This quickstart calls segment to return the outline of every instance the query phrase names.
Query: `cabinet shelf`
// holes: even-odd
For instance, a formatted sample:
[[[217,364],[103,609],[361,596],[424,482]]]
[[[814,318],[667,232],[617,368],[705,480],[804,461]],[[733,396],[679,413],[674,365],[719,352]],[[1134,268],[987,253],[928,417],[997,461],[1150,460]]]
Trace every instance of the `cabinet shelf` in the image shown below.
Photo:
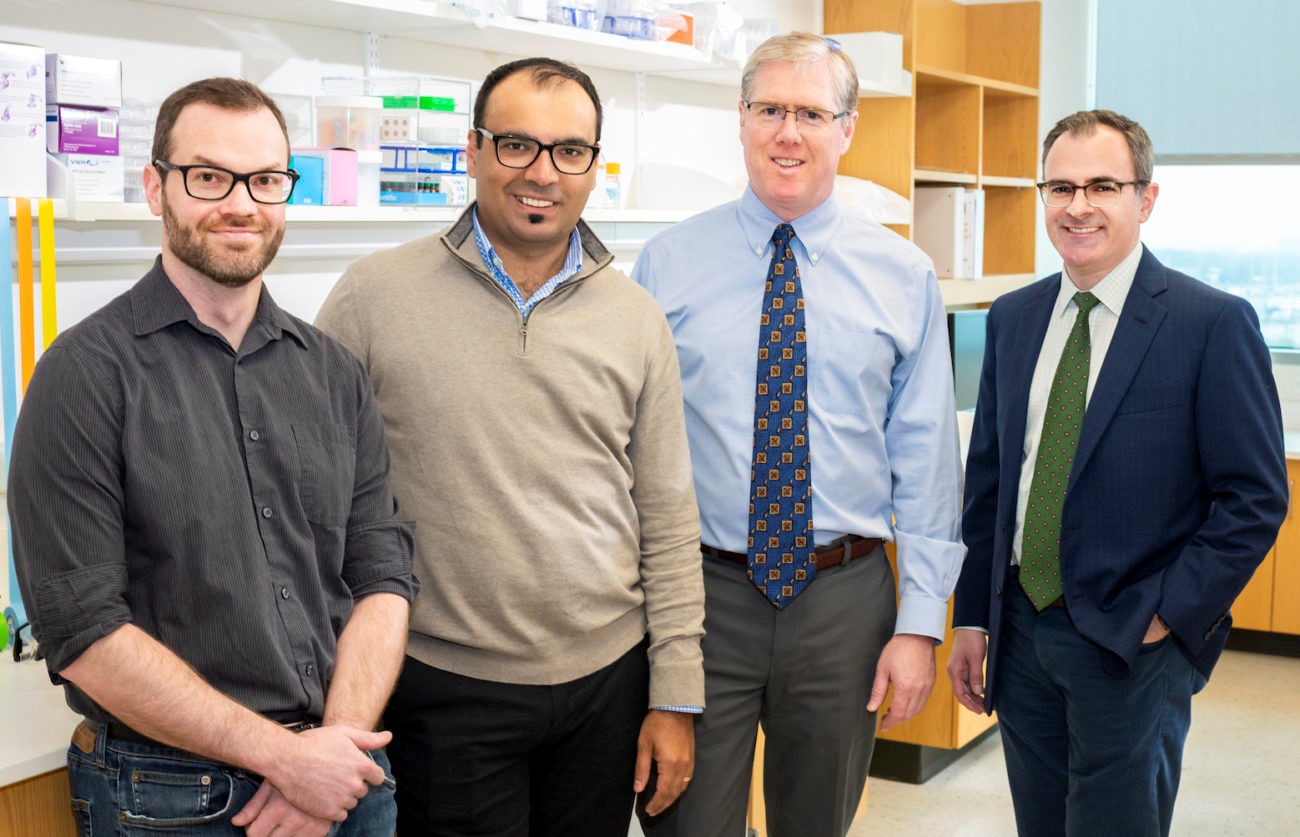
[[[1038,278],[1032,273],[987,275],[978,280],[962,279],[938,279],[945,307],[949,309],[977,307],[989,304],[1004,293],[1016,290],[1034,282]]]
[[[985,174],[980,177],[980,185],[986,187],[1005,187],[1028,188],[1036,188],[1036,182],[1034,178],[1030,177],[998,176]]]
[[[452,222],[465,207],[439,207],[389,206],[367,207],[343,206],[303,206],[291,205],[286,207],[286,223],[291,224],[439,224]],[[155,221],[146,204],[78,202],[70,213],[66,201],[55,199],[52,205],[55,220],[76,223],[120,222],[130,223]],[[584,220],[594,223],[633,223],[666,224],[679,222],[699,210],[603,209],[586,210],[583,214]]]
[[[984,88],[987,94],[1038,98],[1039,92],[1037,88],[997,79],[934,67],[918,66],[916,70],[917,84],[978,86]]]
[[[957,185],[975,185],[979,179],[976,174],[969,172],[917,168],[913,172],[913,179],[919,183],[933,183]]]

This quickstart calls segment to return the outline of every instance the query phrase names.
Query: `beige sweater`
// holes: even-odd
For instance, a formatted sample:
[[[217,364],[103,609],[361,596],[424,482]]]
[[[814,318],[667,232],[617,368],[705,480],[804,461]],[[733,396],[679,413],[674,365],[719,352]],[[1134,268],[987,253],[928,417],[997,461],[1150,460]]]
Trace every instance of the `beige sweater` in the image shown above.
[[[613,257],[583,223],[583,270],[535,307],[526,321],[481,264],[468,211],[448,230],[363,258],[349,267],[322,308],[316,324],[355,353],[372,376],[392,456],[390,482],[403,518],[417,521],[415,571],[423,586],[412,610],[408,653],[429,665],[466,676],[500,682],[547,685],[568,682],[603,668],[650,635],[651,706],[704,704],[702,657],[703,596],[699,535],[674,344],[660,308],[644,290],[609,265]]]

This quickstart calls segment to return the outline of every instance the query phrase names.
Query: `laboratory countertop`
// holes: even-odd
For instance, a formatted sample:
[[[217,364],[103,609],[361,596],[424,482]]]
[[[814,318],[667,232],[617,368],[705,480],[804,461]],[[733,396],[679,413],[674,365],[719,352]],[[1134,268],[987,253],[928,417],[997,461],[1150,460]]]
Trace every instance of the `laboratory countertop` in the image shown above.
[[[66,767],[66,752],[73,730],[81,718],[67,706],[62,688],[51,684],[44,663],[27,660],[15,664],[7,649],[0,661],[0,725],[3,729],[0,741],[0,788]]]

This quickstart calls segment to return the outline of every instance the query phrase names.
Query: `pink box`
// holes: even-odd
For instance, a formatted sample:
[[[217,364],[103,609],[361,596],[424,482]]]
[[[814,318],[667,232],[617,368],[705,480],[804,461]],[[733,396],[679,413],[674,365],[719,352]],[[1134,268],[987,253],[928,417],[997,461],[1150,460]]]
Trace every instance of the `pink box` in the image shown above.
[[[358,155],[355,149],[325,148],[292,148],[293,155],[301,157],[306,156],[321,157],[324,162],[323,182],[323,201],[324,205],[343,206],[356,206],[358,190]]]
[[[49,104],[46,111],[46,133],[47,151],[56,154],[90,154],[106,156],[115,156],[119,154],[119,111],[115,108],[92,108],[54,104]]]

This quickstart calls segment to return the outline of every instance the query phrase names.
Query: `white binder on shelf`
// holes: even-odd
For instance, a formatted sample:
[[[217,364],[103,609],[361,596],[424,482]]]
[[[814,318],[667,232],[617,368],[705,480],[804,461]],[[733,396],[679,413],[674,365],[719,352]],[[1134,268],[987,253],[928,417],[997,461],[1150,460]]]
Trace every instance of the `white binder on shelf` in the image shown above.
[[[984,190],[952,186],[917,186],[914,195],[914,241],[934,260],[937,276],[941,278],[979,279],[983,273]]]

